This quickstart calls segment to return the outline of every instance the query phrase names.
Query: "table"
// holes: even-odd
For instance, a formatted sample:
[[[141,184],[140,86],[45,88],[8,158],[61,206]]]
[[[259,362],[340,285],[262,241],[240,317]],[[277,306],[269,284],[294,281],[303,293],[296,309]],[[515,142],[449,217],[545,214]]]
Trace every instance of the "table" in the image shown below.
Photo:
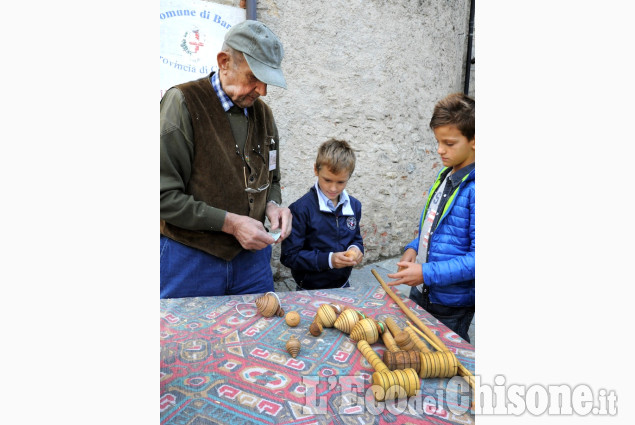
[[[308,330],[320,304],[335,303],[352,307],[379,321],[391,316],[399,326],[405,327],[407,318],[398,306],[370,276],[367,283],[350,288],[277,293],[285,312],[296,311],[301,315],[301,323],[295,327],[288,326],[283,317],[265,318],[257,312],[253,303],[261,294],[235,296],[165,299],[160,301],[160,412],[161,424],[209,425],[214,424],[406,424],[413,423],[446,424],[454,423],[474,424],[468,385],[461,377],[426,379],[421,381],[421,394],[397,401],[375,402],[370,389],[373,369],[356,347],[356,342],[336,328],[326,328],[318,338],[311,335]],[[470,372],[474,374],[474,348],[410,300],[402,298],[407,306],[438,336]],[[303,346],[295,359],[286,352],[285,345],[291,335],[297,336]],[[381,340],[371,345],[381,359],[385,347]]]

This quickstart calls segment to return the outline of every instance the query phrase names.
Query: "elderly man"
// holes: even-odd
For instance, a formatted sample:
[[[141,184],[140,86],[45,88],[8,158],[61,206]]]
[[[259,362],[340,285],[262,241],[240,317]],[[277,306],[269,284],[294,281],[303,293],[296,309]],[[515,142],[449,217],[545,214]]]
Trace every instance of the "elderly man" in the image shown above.
[[[258,97],[267,95],[267,84],[287,88],[280,66],[284,53],[282,43],[270,29],[258,21],[248,20],[232,27],[227,33],[221,50],[217,55],[218,70],[203,78],[175,86],[166,92],[160,103],[161,240],[160,245],[160,298],[166,298],[258,293],[273,291],[273,278],[270,264],[272,244],[281,242],[291,231],[292,216],[289,209],[280,206],[281,201],[278,132],[271,109]],[[280,230],[277,241],[264,227],[265,215],[269,220],[272,230]]]

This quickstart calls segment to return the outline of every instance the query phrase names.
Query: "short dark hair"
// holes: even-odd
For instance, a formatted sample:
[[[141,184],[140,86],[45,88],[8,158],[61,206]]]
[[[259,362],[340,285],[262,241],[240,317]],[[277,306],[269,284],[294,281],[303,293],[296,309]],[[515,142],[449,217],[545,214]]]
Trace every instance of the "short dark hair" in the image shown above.
[[[356,158],[353,150],[347,141],[331,138],[320,145],[315,164],[316,171],[320,171],[323,166],[327,166],[332,173],[337,174],[344,170],[349,172],[349,177],[354,172]]]
[[[434,130],[435,128],[446,125],[452,125],[458,128],[465,137],[469,140],[473,140],[475,135],[475,100],[472,98],[462,93],[455,93],[447,96],[436,104],[434,110],[430,123],[430,128]]]

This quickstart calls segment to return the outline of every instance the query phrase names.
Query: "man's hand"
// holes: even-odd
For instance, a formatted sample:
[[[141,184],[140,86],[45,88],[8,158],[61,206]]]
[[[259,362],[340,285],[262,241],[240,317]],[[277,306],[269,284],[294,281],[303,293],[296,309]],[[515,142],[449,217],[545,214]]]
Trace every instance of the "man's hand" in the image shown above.
[[[417,253],[414,249],[410,248],[405,251],[400,260],[397,264],[398,268],[398,272],[396,273],[386,275],[392,279],[398,279],[387,283],[388,286],[394,286],[402,284],[411,286],[415,286],[423,283],[423,278],[421,265],[415,262],[416,260]]]
[[[276,242],[277,245],[283,241],[291,233],[292,225],[292,215],[290,209],[286,207],[280,207],[271,202],[268,202],[266,208],[266,215],[272,225],[271,230],[280,229],[280,238]]]
[[[221,230],[226,233],[231,234],[235,237],[244,249],[251,250],[260,250],[273,243],[274,239],[268,233],[261,222],[250,217],[227,212],[223,226]]]

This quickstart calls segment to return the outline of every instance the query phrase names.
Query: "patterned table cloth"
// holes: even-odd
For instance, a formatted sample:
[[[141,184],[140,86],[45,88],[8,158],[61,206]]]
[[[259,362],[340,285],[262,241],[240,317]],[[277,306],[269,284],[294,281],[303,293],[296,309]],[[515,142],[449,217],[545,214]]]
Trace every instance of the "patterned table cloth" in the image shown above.
[[[335,303],[352,307],[379,321],[391,316],[402,329],[406,324],[407,317],[378,284],[367,283],[353,288],[277,293],[285,312],[296,311],[301,315],[301,323],[295,327],[287,326],[284,317],[265,318],[257,312],[253,301],[263,294],[235,296],[168,299],[161,300],[160,325],[160,424],[210,425],[215,424],[419,424],[474,424],[469,387],[461,377],[422,379],[420,394],[394,401],[376,402],[370,389],[373,369],[356,347],[356,342],[336,328],[325,328],[320,336],[314,337],[307,331],[319,306],[324,303]],[[445,344],[468,370],[474,374],[474,347],[465,341],[407,298],[402,298],[404,302]],[[284,345],[292,334],[301,341],[301,349],[295,359],[287,352]],[[380,358],[386,348],[381,340],[371,345]]]

